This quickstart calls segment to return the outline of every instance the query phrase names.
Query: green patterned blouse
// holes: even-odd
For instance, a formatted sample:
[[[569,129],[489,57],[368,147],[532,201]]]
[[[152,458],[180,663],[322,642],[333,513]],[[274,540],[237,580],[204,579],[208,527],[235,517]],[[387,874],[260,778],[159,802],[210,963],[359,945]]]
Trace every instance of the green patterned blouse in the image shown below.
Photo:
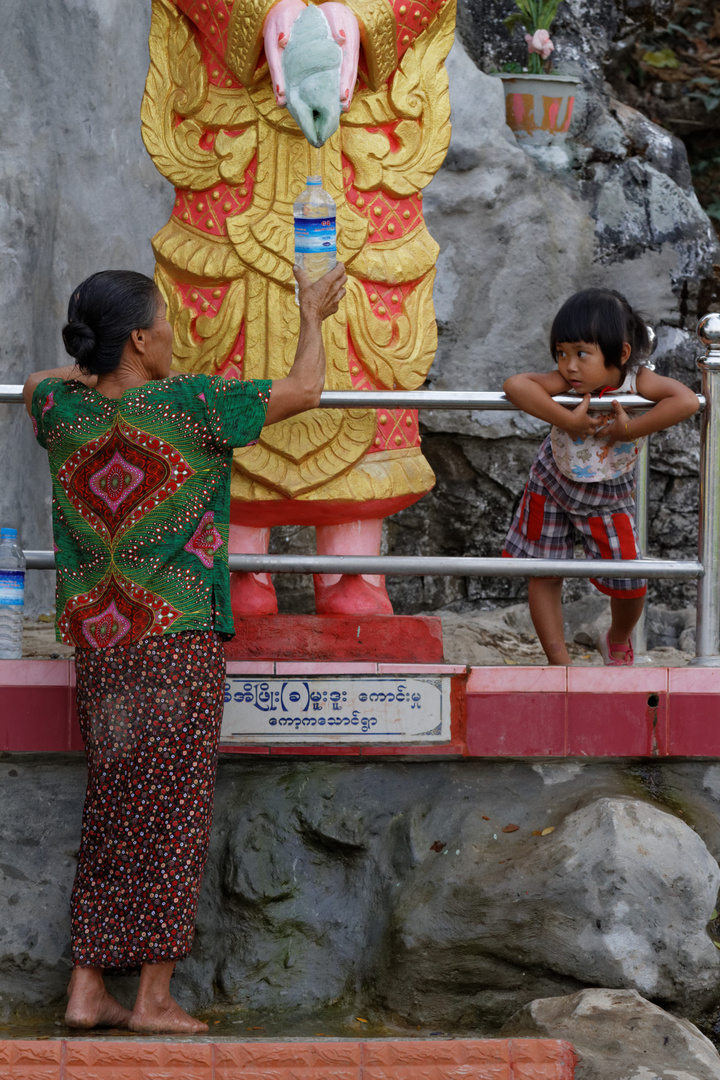
[[[194,630],[215,630],[231,636],[234,632],[229,593],[228,542],[232,448],[256,442],[265,421],[271,388],[270,380],[242,381],[188,375],[127,390],[119,400],[110,399],[76,381],[45,379],[36,388],[32,403],[32,419],[37,441],[48,450],[53,492],[53,530],[57,565],[56,639],[74,647],[104,648],[135,643],[148,636]]]

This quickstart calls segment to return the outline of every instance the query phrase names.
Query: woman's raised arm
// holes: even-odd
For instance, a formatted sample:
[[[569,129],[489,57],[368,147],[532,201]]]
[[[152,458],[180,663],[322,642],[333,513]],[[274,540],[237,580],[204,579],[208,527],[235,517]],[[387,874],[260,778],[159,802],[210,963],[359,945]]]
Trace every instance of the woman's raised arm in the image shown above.
[[[299,285],[300,329],[297,348],[293,365],[287,377],[273,381],[267,415],[266,424],[272,424],[317,406],[324,386],[326,363],[322,334],[322,321],[338,310],[339,302],[345,294],[344,285],[347,279],[343,263],[338,263],[336,267],[313,284],[304,271],[296,267],[294,273]]]

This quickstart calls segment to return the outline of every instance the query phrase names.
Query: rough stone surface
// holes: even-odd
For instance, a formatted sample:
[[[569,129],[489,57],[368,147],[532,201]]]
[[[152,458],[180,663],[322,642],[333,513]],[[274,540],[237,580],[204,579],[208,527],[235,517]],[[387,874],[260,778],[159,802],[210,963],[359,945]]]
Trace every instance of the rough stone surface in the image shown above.
[[[571,1041],[579,1058],[576,1069],[576,1080],[700,1080],[718,1080],[720,1076],[720,1056],[711,1042],[691,1022],[673,1016],[643,998],[634,990],[589,989],[570,996],[540,999],[532,1002],[510,1019],[500,1032],[507,1037],[561,1038]]]
[[[498,1019],[518,996],[518,967],[560,994],[574,985],[630,987],[687,1009],[707,999],[717,985],[720,959],[705,930],[720,885],[720,870],[701,840],[680,820],[639,802],[602,798],[571,812],[542,844],[525,832],[510,860],[489,860],[481,847],[468,863],[420,860],[394,905],[386,996],[390,1008],[410,1018],[421,997],[425,1007],[460,1017],[468,1005],[466,993],[457,989],[473,986],[472,1002],[480,1012]],[[485,831],[482,813],[467,811],[457,820],[453,843],[467,851]],[[416,825],[415,850],[424,852],[429,835],[437,833],[442,806]]]
[[[397,763],[250,761],[224,758],[219,771],[215,820],[193,954],[177,968],[177,994],[186,1007],[267,1017],[335,1009],[388,1025],[492,1035],[516,1011],[537,997],[573,993],[593,985],[633,989],[710,1027],[720,1009],[718,927],[710,921],[720,880],[720,768],[704,763]],[[0,832],[4,838],[0,870],[0,1015],[53,1016],[61,1003],[69,965],[69,895],[78,840],[85,770],[80,758],[17,755],[0,760]],[[122,995],[131,993],[133,981],[114,978]]]
[[[149,58],[147,43],[151,5],[143,0],[67,0],[38,6],[31,16],[25,0],[6,0],[2,8],[3,29],[0,38],[0,79],[3,119],[0,140],[0,270],[3,286],[0,296],[0,383],[22,383],[30,372],[67,362],[60,337],[71,289],[90,273],[107,268],[133,268],[152,275],[154,260],[149,241],[172,207],[173,191],[152,165],[141,141],[139,110]],[[4,466],[0,495],[0,522],[17,527],[26,548],[51,549],[50,486],[46,456],[37,444],[22,406],[0,404],[0,455]],[[30,613],[51,610],[54,574],[34,571],[28,575],[27,605]]]

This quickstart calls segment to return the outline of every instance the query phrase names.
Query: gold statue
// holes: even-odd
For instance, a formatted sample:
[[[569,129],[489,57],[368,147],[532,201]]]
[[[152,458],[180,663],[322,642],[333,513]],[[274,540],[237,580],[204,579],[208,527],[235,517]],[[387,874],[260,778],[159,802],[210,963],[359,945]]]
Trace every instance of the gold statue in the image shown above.
[[[358,25],[362,49],[355,92],[346,93],[340,125],[319,151],[310,146],[273,85],[262,34],[275,0],[153,0],[149,71],[142,108],[143,138],[157,168],[177,189],[171,220],[153,239],[158,280],[174,326],[176,367],[229,377],[282,378],[290,368],[299,322],[294,298],[292,205],[308,175],[318,172],[337,205],[338,257],[348,268],[347,298],[339,313],[326,322],[327,390],[414,389],[423,384],[438,344],[431,293],[438,250],[422,219],[422,191],[442,163],[450,137],[448,80],[444,65],[454,30],[455,0],[345,0]],[[421,453],[416,411],[360,409],[314,410],[264,430],[258,444],[235,451],[230,551],[254,553],[267,551],[271,525],[314,524],[319,554],[378,554],[383,518],[415,502],[432,487],[435,476]],[[392,613],[382,578],[316,576],[316,611],[323,613]],[[233,583],[233,608],[250,614],[278,610],[269,575],[237,574]]]

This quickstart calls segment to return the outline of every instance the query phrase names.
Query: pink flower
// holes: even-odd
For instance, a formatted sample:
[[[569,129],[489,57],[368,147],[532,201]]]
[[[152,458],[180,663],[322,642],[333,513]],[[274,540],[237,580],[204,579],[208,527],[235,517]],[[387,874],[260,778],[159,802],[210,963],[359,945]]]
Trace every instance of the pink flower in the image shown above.
[[[525,34],[529,54],[538,53],[544,61],[549,57],[550,53],[554,50],[554,46],[550,38],[549,32],[544,29],[538,29],[533,35]]]

